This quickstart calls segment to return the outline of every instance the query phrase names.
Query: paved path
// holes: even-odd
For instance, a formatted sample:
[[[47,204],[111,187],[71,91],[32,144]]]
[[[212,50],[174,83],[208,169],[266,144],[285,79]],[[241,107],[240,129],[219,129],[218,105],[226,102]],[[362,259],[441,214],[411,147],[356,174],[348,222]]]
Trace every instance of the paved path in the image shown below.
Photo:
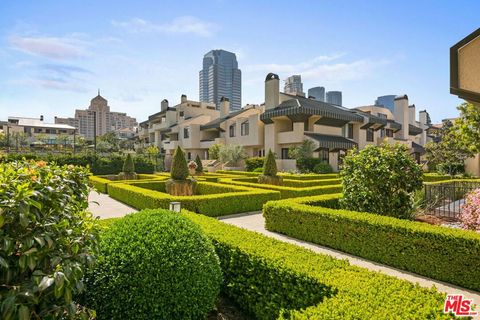
[[[96,192],[97,191],[91,191],[89,195],[89,211],[102,219],[110,218],[121,217],[133,212],[137,212],[137,210],[122,203],[112,198],[105,194]]]
[[[298,245],[319,253],[329,255],[339,259],[347,259],[351,264],[372,270],[381,272],[388,275],[407,280],[414,283],[418,282],[421,286],[430,288],[434,285],[440,291],[450,293],[462,293],[467,297],[474,299],[476,304],[480,304],[480,293],[462,288],[443,282],[435,280],[405,271],[401,270],[374,262],[333,249],[293,238],[266,230],[263,216],[260,211],[252,213],[239,214],[218,218],[222,221],[248,230],[255,231],[282,241]]]

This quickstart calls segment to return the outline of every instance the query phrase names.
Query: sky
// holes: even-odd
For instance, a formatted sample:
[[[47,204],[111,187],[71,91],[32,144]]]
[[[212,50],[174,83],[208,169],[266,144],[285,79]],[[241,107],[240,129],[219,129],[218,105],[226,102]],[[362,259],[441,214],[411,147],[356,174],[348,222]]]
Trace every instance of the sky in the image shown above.
[[[305,90],[315,86],[324,86],[327,90],[341,90],[346,108],[372,104],[378,95],[407,94],[419,111],[427,108],[434,122],[458,115],[456,108],[463,101],[449,93],[449,48],[470,33],[480,27],[480,1],[421,1],[309,1],[305,0],[275,1],[207,1],[166,1],[144,0],[129,1],[55,0],[0,0],[0,121],[10,116],[38,117],[43,114],[48,122],[53,122],[54,116],[73,117],[75,108],[86,109],[99,88],[113,111],[126,112],[141,121],[160,110],[160,102],[166,98],[173,104],[179,103],[182,93],[197,101],[199,93],[198,73],[202,66],[203,55],[214,48],[235,52],[242,74],[242,104],[264,102],[264,77],[270,72],[277,73],[282,80],[293,74],[301,74]]]

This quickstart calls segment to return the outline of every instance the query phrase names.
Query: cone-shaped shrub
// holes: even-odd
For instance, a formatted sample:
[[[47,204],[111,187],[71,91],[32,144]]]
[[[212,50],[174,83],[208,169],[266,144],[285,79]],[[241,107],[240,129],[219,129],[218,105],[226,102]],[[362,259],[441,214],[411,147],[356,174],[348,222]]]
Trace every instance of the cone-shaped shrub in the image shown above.
[[[174,154],[171,170],[171,178],[174,180],[186,180],[189,175],[189,171],[186,159],[183,150],[179,147],[178,146]]]
[[[133,173],[135,172],[135,168],[133,159],[131,155],[132,154],[127,154],[127,156],[124,162],[123,167],[123,172],[126,173]]]
[[[197,155],[195,161],[197,165],[196,170],[197,173],[202,173],[203,171],[203,166],[200,158],[198,154]]]
[[[276,176],[277,174],[277,167],[275,159],[275,156],[271,149],[270,149],[268,153],[267,157],[264,164],[263,171],[263,175],[268,176]]]

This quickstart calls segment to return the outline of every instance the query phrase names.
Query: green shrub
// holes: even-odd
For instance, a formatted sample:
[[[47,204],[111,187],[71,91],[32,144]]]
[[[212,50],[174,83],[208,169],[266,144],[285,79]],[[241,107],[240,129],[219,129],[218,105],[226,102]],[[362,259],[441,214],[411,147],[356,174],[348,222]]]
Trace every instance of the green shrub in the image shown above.
[[[250,157],[252,158],[247,158],[245,161],[245,165],[246,171],[252,172],[263,172],[263,168],[265,160],[265,158],[263,157]],[[261,171],[254,171],[258,169],[261,169]]]
[[[173,201],[181,202],[182,208],[198,213],[211,216],[221,216],[230,214],[248,212],[260,210],[267,201],[280,199],[280,192],[272,190],[266,190],[236,186],[219,183],[213,183],[200,181],[197,185],[197,195],[191,196],[171,196],[165,192],[165,182],[161,181],[159,182],[149,181],[147,182],[134,182],[109,184],[108,189],[108,193],[111,197],[127,204],[137,209],[156,208],[169,208],[169,203]]]
[[[97,224],[91,214],[86,212],[88,205],[88,170],[82,167],[49,165],[42,161],[15,161],[0,164],[0,314],[2,319],[59,319],[87,313],[81,306],[75,304],[72,297],[83,289],[82,278],[84,271],[94,263],[97,250]]]
[[[112,183],[127,182],[131,182],[137,180],[143,180],[141,181],[151,180],[162,181],[167,179],[167,176],[162,176],[150,174],[138,174],[134,180],[124,180],[118,175],[89,176],[89,181],[90,185],[97,191],[103,193],[108,193],[108,185]]]
[[[266,160],[264,164],[263,171],[263,175],[275,177],[277,174],[277,164],[276,166],[275,156],[271,149],[269,151]]]
[[[186,180],[189,175],[189,172],[187,163],[183,150],[179,147],[177,147],[173,157],[171,172],[171,179],[181,181]]]
[[[221,265],[225,277],[223,291],[241,307],[253,314],[259,319],[277,319],[282,312],[282,319],[449,319],[452,317],[442,313],[445,296],[434,289],[422,288],[404,280],[350,265],[344,260],[338,260],[326,255],[317,254],[309,250],[249,231],[200,215],[185,212],[182,214],[199,225],[206,234],[213,240]]]
[[[130,155],[132,154],[127,154],[125,161],[123,165],[123,169],[122,172],[130,174],[131,173],[135,173],[135,168],[132,156]]]
[[[87,305],[96,310],[98,319],[198,319],[205,318],[208,312],[213,308],[219,293],[222,276],[218,258],[210,241],[195,224],[181,216],[166,210],[146,210],[141,212],[129,215],[112,223],[107,230],[103,232],[100,246],[102,258],[93,272],[87,275],[87,291],[85,298]]]
[[[197,165],[196,169],[194,170],[198,173],[203,173],[203,165],[201,160],[198,154],[197,155],[195,161]]]
[[[263,167],[258,167],[260,168],[256,168],[251,172],[259,173],[263,173]]]
[[[316,164],[314,168],[313,167],[313,172],[317,174],[323,174],[332,173],[333,171],[333,169],[329,163],[325,162],[321,162],[317,164]]]
[[[300,158],[296,160],[297,169],[302,173],[309,173],[314,172],[314,168],[319,164],[323,162],[324,161],[319,158],[308,157],[306,158]]]
[[[465,167],[464,163],[460,162],[461,163],[440,163],[436,165],[436,170],[437,170],[439,174],[448,175],[452,176],[464,173],[465,171]]]
[[[302,198],[286,201],[269,202],[264,207],[264,215],[266,222],[266,228],[271,231],[279,232],[298,239],[315,243],[326,246],[374,261],[435,279],[447,282],[478,291],[480,290],[480,269],[474,266],[480,265],[480,235],[474,232],[441,227],[419,222],[404,220],[386,216],[346,210],[338,210],[338,200],[340,195],[327,195],[315,197]]]
[[[341,173],[344,197],[342,201],[343,208],[364,212],[368,212],[402,218],[411,218],[414,209],[413,196],[414,192],[422,187],[422,170],[409,153],[408,149],[405,145],[399,144],[391,145],[385,144],[381,146],[370,145],[358,152],[354,150],[350,151],[344,159],[344,164]]]

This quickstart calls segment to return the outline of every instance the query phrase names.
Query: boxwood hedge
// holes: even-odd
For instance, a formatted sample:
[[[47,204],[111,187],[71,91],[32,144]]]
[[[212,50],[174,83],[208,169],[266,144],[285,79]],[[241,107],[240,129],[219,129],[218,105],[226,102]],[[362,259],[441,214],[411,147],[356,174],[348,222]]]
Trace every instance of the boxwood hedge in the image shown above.
[[[108,188],[108,194],[113,198],[123,202],[137,209],[156,208],[169,208],[170,202],[175,201],[181,202],[182,207],[191,211],[211,216],[219,216],[231,214],[261,210],[264,203],[271,200],[276,200],[280,199],[280,193],[277,191],[267,190],[207,182],[199,181],[197,185],[197,192],[200,194],[193,196],[171,196],[165,192],[165,182],[161,181],[137,181],[128,183],[118,183],[110,184]]]
[[[268,230],[282,233],[303,240],[323,245],[359,256],[371,260],[429,277],[479,291],[480,287],[480,234],[474,232],[448,228],[368,213],[359,212],[328,208],[334,206],[340,195],[337,194],[306,198],[300,198],[288,201],[276,201],[267,203],[263,210]]]
[[[104,193],[108,193],[108,185],[112,183],[127,182],[132,182],[137,180],[119,180],[118,175],[104,175],[100,176],[89,176],[89,184],[99,192]],[[138,180],[166,180],[168,178],[152,174],[138,174],[137,176]]]

